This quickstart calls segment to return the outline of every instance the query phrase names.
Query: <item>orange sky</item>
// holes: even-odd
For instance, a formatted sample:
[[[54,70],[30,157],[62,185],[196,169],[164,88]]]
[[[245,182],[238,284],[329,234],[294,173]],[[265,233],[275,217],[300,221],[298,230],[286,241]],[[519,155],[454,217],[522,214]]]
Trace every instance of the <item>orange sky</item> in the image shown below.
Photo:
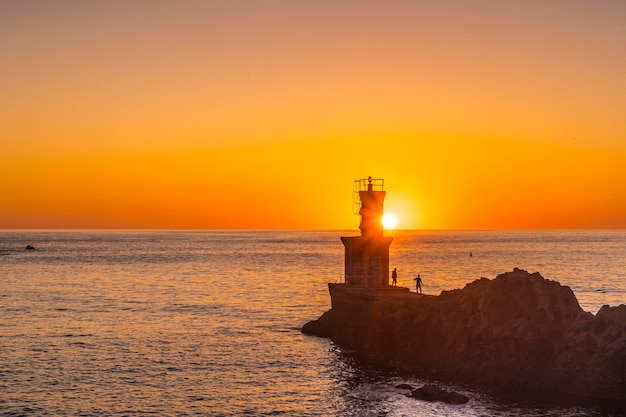
[[[369,175],[386,180],[386,209],[399,215],[401,228],[452,229],[571,228],[626,228],[626,3],[621,1],[301,1],[58,1],[0,1],[0,228],[210,228],[315,229],[358,228],[359,219],[352,214],[352,181]]]

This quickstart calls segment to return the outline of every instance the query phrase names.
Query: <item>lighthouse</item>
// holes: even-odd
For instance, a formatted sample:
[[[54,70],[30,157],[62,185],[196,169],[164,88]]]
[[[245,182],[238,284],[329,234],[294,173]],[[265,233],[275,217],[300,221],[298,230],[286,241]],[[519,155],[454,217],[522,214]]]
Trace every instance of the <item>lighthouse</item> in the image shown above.
[[[345,247],[345,284],[353,286],[373,288],[389,286],[389,248],[393,238],[383,236],[382,218],[383,214],[383,206],[385,195],[383,179],[374,179],[370,176],[366,179],[355,180],[354,185],[355,200],[358,207],[358,213],[361,217],[359,228],[361,232],[361,236],[345,237],[340,237]]]

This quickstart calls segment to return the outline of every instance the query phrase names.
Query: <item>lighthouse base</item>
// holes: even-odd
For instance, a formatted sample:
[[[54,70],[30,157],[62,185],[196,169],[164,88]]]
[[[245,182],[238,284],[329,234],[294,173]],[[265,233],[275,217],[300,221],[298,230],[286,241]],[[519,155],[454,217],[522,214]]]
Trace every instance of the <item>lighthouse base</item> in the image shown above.
[[[342,237],[341,239],[345,247],[345,281],[347,285],[370,287],[383,287],[389,285],[389,247],[394,237],[372,236],[357,236],[355,237]]]

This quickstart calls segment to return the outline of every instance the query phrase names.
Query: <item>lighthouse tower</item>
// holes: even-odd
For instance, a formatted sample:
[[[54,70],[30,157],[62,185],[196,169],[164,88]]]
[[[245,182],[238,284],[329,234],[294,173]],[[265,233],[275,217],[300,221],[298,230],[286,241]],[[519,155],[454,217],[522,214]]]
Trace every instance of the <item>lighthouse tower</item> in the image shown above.
[[[361,218],[360,226],[361,236],[347,237],[340,237],[345,247],[345,281],[347,285],[365,287],[381,287],[389,285],[389,247],[393,239],[392,237],[384,237],[382,224],[383,206],[385,195],[383,179],[374,179],[370,176],[366,179],[355,180],[355,195],[358,195],[359,211]]]

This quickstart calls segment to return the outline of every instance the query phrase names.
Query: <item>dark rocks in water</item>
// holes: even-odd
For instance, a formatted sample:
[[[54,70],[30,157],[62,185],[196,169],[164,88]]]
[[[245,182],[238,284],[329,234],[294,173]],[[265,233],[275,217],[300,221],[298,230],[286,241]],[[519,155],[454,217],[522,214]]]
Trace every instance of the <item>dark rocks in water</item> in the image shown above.
[[[394,387],[398,389],[414,390],[415,388],[412,386],[408,384],[404,383],[397,385]]]
[[[420,376],[459,384],[470,383],[514,390],[527,389],[626,402],[626,304],[615,307],[603,306],[596,315],[582,310],[572,290],[540,275],[515,268],[512,272],[504,273],[491,280],[482,278],[468,284],[462,289],[444,291],[438,296],[354,288],[344,284],[329,284],[333,307],[316,320],[308,323],[301,329],[305,333],[329,338],[339,345],[350,349],[365,357],[387,363],[391,362]]]
[[[449,391],[439,388],[437,386],[428,384],[414,390],[406,396],[430,402],[443,402],[449,404],[466,404],[470,399],[466,396],[457,392]]]
[[[35,247],[31,246],[32,245],[27,245],[25,249],[28,250],[35,250]]]

